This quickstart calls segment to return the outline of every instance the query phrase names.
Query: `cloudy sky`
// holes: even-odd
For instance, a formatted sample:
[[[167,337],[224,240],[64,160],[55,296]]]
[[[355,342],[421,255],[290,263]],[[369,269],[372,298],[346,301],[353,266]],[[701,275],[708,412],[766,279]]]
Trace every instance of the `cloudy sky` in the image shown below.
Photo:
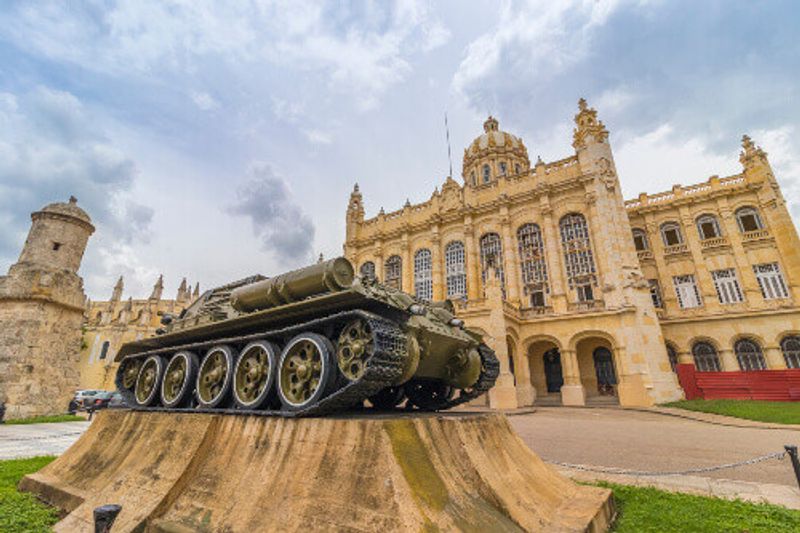
[[[160,272],[171,295],[184,275],[207,287],[257,272],[270,274],[310,262],[320,251],[329,257],[341,252],[347,199],[356,181],[364,192],[367,216],[428,198],[449,172],[442,116],[448,112],[456,175],[460,175],[462,149],[477,135],[488,112],[498,117],[502,128],[523,137],[533,158],[555,159],[571,155],[571,127],[578,97],[585,96],[609,128],[623,187],[628,197],[738,172],[740,135],[748,132],[768,153],[797,220],[800,212],[800,4],[790,1],[461,1],[344,2],[153,0],[59,2],[8,1],[0,5],[0,272],[16,260],[34,209],[74,194],[98,225],[81,269],[90,298],[107,298],[117,276],[125,274],[127,295],[145,297]]]

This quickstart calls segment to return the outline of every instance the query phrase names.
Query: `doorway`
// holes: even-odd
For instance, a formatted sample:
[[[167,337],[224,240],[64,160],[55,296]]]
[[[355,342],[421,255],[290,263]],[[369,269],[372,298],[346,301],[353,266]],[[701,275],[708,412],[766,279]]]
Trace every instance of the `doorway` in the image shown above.
[[[559,393],[564,382],[563,377],[560,354],[558,348],[552,348],[544,353],[543,357],[544,363],[544,368],[547,390],[548,393]]]
[[[603,395],[614,396],[617,380],[611,351],[605,347],[597,347],[593,353],[593,358],[597,380],[598,394]]]

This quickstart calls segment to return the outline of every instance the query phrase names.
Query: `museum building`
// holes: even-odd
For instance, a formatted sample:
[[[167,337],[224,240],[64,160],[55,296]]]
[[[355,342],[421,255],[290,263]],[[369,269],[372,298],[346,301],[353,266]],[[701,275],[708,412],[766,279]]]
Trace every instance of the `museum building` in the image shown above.
[[[581,99],[572,141],[574,154],[553,162],[536,161],[532,166],[522,139],[501,130],[497,120],[489,116],[482,133],[464,152],[461,184],[449,177],[428,201],[365,219],[364,200],[356,185],[347,208],[345,254],[362,272],[426,300],[451,299],[469,326],[485,332],[501,361],[501,375],[490,395],[490,406],[505,408],[547,403],[574,405],[605,403],[646,406],[687,397],[758,397],[800,400],[800,369],[800,352],[800,240],[765,152],[745,136],[742,143],[742,173],[686,187],[677,185],[667,192],[623,200],[607,130],[595,111]]]

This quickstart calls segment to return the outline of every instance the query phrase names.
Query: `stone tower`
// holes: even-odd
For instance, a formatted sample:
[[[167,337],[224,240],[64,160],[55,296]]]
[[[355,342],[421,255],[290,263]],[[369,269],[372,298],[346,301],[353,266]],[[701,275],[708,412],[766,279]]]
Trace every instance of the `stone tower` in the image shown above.
[[[18,418],[66,412],[69,400],[79,383],[78,364],[81,341],[81,326],[86,298],[83,289],[83,281],[77,273],[89,238],[94,231],[90,217],[78,206],[75,198],[71,197],[68,202],[50,204],[31,215],[32,225],[19,259],[0,280],[0,402],[6,406],[6,418]]]

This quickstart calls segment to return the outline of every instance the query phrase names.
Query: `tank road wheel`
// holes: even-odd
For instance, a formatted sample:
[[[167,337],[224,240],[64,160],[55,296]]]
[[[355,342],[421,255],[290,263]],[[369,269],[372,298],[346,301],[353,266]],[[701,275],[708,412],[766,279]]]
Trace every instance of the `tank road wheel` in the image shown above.
[[[136,379],[134,392],[136,404],[140,406],[149,406],[155,403],[159,394],[160,385],[164,372],[164,359],[156,355],[152,355],[145,360],[140,369]]]
[[[233,382],[233,393],[235,402],[239,407],[247,409],[257,409],[264,406],[274,389],[273,385],[279,350],[273,343],[263,340],[259,340],[250,343],[242,350],[235,366]]]
[[[418,381],[404,385],[409,402],[420,410],[429,411],[434,411],[443,407],[450,399],[453,393],[453,388],[443,382],[430,380],[432,381]]]
[[[225,400],[231,388],[235,358],[235,353],[231,347],[223,345],[213,347],[208,351],[201,364],[197,377],[196,389],[199,406],[203,408],[214,408],[220,406]]]
[[[177,353],[171,358],[166,367],[163,381],[161,387],[161,402],[165,407],[172,408],[184,405],[191,396],[192,387],[195,382],[199,364],[198,358],[194,353],[186,351],[182,351]]]
[[[133,390],[136,384],[136,382],[142,363],[142,359],[127,359],[122,364],[121,375],[122,373],[122,387],[127,390]]]
[[[303,333],[293,338],[286,346],[282,352],[278,368],[278,379],[277,386],[279,398],[286,409],[294,411],[309,407],[322,399],[328,392],[335,376],[333,356],[334,350],[329,340],[320,335],[312,333]]]
[[[338,339],[337,358],[338,366],[342,374],[350,381],[355,381],[361,378],[366,368],[366,363],[374,352],[373,333],[368,323],[362,319],[356,319],[347,324],[342,331]]]
[[[397,387],[387,387],[381,390],[377,393],[369,398],[370,403],[378,410],[389,410],[394,408],[400,404],[405,398],[405,392],[402,386]]]

